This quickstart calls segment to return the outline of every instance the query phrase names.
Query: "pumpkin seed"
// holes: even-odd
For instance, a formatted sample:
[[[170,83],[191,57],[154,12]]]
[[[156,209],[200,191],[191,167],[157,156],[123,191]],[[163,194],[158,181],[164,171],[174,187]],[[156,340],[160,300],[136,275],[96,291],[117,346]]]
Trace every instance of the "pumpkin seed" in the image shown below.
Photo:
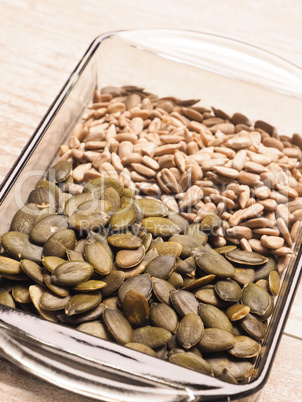
[[[102,278],[102,280],[106,285],[102,290],[102,294],[105,298],[106,297],[114,292],[118,289],[119,289],[122,284],[124,281],[125,277],[125,273],[122,271],[115,270],[117,271],[111,271],[110,274]]]
[[[257,281],[261,279],[267,279],[271,271],[274,271],[276,268],[277,263],[274,257],[270,256],[267,262],[265,263],[261,266],[256,269],[255,270],[255,276],[254,280]]]
[[[88,280],[88,281],[81,283],[75,286],[74,289],[75,291],[84,292],[89,292],[102,289],[103,288],[107,285],[106,284],[104,281],[98,280]]]
[[[74,286],[89,279],[93,272],[93,268],[90,264],[86,262],[76,261],[70,261],[62,264],[55,268],[52,274],[52,278],[55,284],[65,286]]]
[[[65,214],[66,215],[70,217],[75,213],[80,205],[91,200],[92,200],[93,195],[90,193],[79,193],[81,194],[77,194],[69,199],[65,204],[64,212]]]
[[[68,261],[85,261],[84,258],[83,253],[77,252],[79,251],[70,250],[66,250],[66,254]]]
[[[135,221],[136,217],[136,215],[134,209],[127,207],[126,207],[116,211],[111,217],[109,223],[110,227],[115,231],[119,231],[123,230],[127,228]]]
[[[161,346],[166,345],[168,341],[172,338],[172,334],[164,328],[148,326],[144,326],[146,327],[141,327],[134,330],[133,333],[133,342],[140,343],[141,343],[153,349],[153,348],[157,348]]]
[[[226,245],[228,246],[224,246],[213,249],[220,254],[226,254],[226,253],[234,250],[238,247],[234,245]]]
[[[150,355],[151,356],[156,357],[157,355],[155,351],[146,345],[139,343],[135,342],[131,342],[124,345],[124,346],[136,351],[146,354]]]
[[[87,240],[84,250],[84,257],[87,262],[92,265],[96,272],[97,272],[101,275],[107,275],[111,272],[112,268],[112,259],[110,255],[105,246],[100,243],[101,242],[91,240]]]
[[[232,277],[235,273],[235,269],[224,257],[213,250],[205,247],[201,247],[196,249],[195,259],[197,266],[201,268],[205,272],[209,274],[213,274],[222,277]]]
[[[58,320],[64,324],[71,325],[77,325],[99,319],[102,315],[105,308],[105,304],[101,303],[92,309],[80,314],[69,316],[64,313],[62,314],[58,314]]]
[[[181,274],[184,274],[190,276],[195,276],[195,274],[196,266],[194,257],[191,256],[184,260],[180,260],[176,265],[176,271]]]
[[[237,381],[246,379],[252,375],[253,369],[253,365],[249,361],[241,360],[237,360],[236,358],[229,356],[229,357],[222,353],[223,354],[207,358],[207,361],[210,365],[213,371],[215,376],[219,377],[222,373],[224,369],[228,370],[228,371]]]
[[[206,239],[205,238],[200,236],[196,237],[185,235],[175,235],[170,238],[169,241],[178,243],[182,246],[182,250],[180,256],[182,258],[189,258],[193,249],[198,248],[204,245],[206,241]]]
[[[208,213],[202,220],[200,223],[200,229],[203,231],[212,233],[214,229],[219,228],[221,225],[221,219],[217,214],[213,213]]]
[[[51,235],[45,243],[43,249],[43,256],[55,256],[61,258],[65,258],[67,250],[71,250],[75,247],[76,241],[76,236],[73,230],[69,229],[63,229],[58,231]]]
[[[42,285],[44,285],[43,272],[42,268],[39,265],[32,261],[27,259],[24,259],[20,261],[20,262],[22,269],[29,277],[38,283]]]
[[[118,296],[119,300],[123,303],[124,298],[127,292],[131,290],[135,290],[141,293],[144,297],[148,299],[150,296],[152,288],[152,282],[149,274],[140,274],[138,275],[128,279],[122,284],[118,290]]]
[[[259,319],[255,316],[253,314],[249,313],[248,315],[243,318],[240,322],[240,324],[242,328],[248,335],[257,340],[261,340],[264,338],[266,329],[266,325]]]
[[[166,304],[161,303],[157,304],[153,304],[150,309],[150,322],[151,322],[153,326],[163,328],[172,333],[175,333],[177,329],[178,325],[178,319],[176,314],[174,310],[169,306]]]
[[[141,327],[147,325],[149,318],[150,313],[149,309],[149,305],[147,299],[140,293],[135,290],[131,290],[126,293],[123,302],[123,311],[125,316],[133,327]]]
[[[199,304],[197,300],[193,294],[185,290],[171,290],[170,295],[170,300],[172,304],[175,309],[182,317],[192,312],[197,314],[198,312],[198,306]]]
[[[56,210],[59,211],[62,207],[63,201],[63,197],[61,189],[54,183],[46,180],[41,180],[36,184],[36,188],[45,188],[51,193],[52,193],[55,198],[56,204]]]
[[[149,232],[153,234],[153,236],[168,237],[180,232],[180,228],[170,219],[161,217],[151,217],[143,219],[142,224]]]
[[[180,322],[176,333],[177,339],[180,345],[186,349],[190,349],[199,342],[203,335],[204,331],[204,325],[201,319],[197,314],[193,313],[189,313],[182,318]]]
[[[65,313],[70,316],[72,315],[79,314],[83,313],[90,310],[94,308],[101,303],[102,300],[102,296],[100,292],[92,292],[88,294],[83,293],[83,294],[80,293],[75,295],[71,297],[65,306]]]
[[[43,277],[44,281],[44,283],[47,287],[49,289],[55,294],[61,297],[66,297],[69,293],[69,288],[64,287],[56,285],[53,280],[53,277],[48,273],[44,273]]]
[[[168,282],[170,282],[174,287],[174,288],[178,289],[182,287],[183,285],[183,279],[181,275],[180,274],[173,271],[170,276],[169,275]]]
[[[169,362],[173,363],[192,370],[202,373],[202,374],[213,375],[213,371],[209,363],[205,360],[197,356],[193,353],[188,352],[186,353],[176,353],[169,357]]]
[[[12,257],[18,260],[24,259],[28,259],[38,263],[41,262],[42,254],[42,247],[31,243],[27,234],[15,231],[5,233],[2,237],[2,244],[6,252]]]
[[[13,286],[12,291],[12,295],[15,301],[22,304],[30,303],[31,301],[30,295],[29,292],[29,283],[24,283],[26,284],[17,284]]]
[[[3,289],[0,289],[0,304],[13,308],[15,308],[15,303],[13,298],[9,292]]]
[[[235,378],[227,369],[223,369],[221,373],[218,377],[221,381],[224,381],[233,384],[238,384],[238,382]]]
[[[229,331],[219,328],[206,328],[197,346],[203,352],[211,353],[224,351],[234,346],[236,339]]]
[[[59,161],[47,171],[46,179],[50,181],[50,182],[54,182],[58,183],[62,182],[66,180],[70,174],[72,168],[72,164],[70,162],[66,161]]]
[[[82,324],[79,325],[76,329],[80,331],[99,338],[106,340],[110,340],[112,339],[109,332],[104,324],[100,322],[96,321],[92,321],[90,322],[86,322]]]
[[[183,285],[182,289],[185,290],[191,290],[189,291],[195,290],[204,286],[205,286],[211,282],[215,279],[215,275],[205,275],[197,279],[191,278],[190,282]]]
[[[76,212],[70,216],[69,225],[74,229],[81,232],[97,231],[101,228],[106,225],[110,218],[110,216],[103,212],[90,212],[85,210]]]
[[[174,212],[169,212],[168,217],[171,220],[180,228],[180,233],[183,234],[188,230],[189,226],[188,222],[185,218],[178,214]]]
[[[232,278],[237,282],[242,285],[247,285],[245,284],[252,283],[255,279],[255,270],[251,268],[235,268],[235,274]]]
[[[233,331],[233,327],[231,323],[228,318],[221,310],[214,306],[209,304],[200,303],[199,305],[198,312],[206,328],[218,328],[223,329],[231,333],[232,335]]]
[[[55,311],[60,310],[65,308],[65,306],[72,296],[68,296],[64,297],[63,298],[46,291],[45,290],[42,294],[39,302],[42,309],[49,311]]]
[[[215,290],[218,295],[222,300],[230,302],[235,302],[241,299],[242,293],[241,289],[237,282],[234,281],[230,279],[225,279],[227,280],[221,280],[215,283]]]
[[[40,316],[49,321],[56,322],[58,321],[55,312],[45,310],[40,307],[40,300],[42,295],[45,290],[45,288],[40,285],[31,285],[29,288],[29,292],[31,300],[34,306],[40,315]]]
[[[106,308],[103,313],[103,317],[106,327],[114,338],[118,343],[124,345],[133,341],[136,342],[134,339],[134,332],[130,324],[120,311],[114,309]]]
[[[172,255],[176,257],[176,258],[180,256],[182,250],[182,246],[178,243],[176,242],[172,242],[168,241],[170,242],[160,242],[158,243],[153,246],[151,244],[151,249],[153,249],[157,250],[158,254],[161,255]]]
[[[162,303],[169,305],[171,305],[170,298],[170,292],[176,288],[172,285],[172,284],[165,280],[158,278],[153,277],[155,278],[152,278],[152,285],[153,291],[158,300]]]
[[[261,347],[261,345],[257,342],[251,338],[247,336],[237,336],[235,337],[236,341],[233,347],[227,351],[232,355],[241,358],[251,358],[256,356],[260,353]]]
[[[119,209],[121,205],[121,202],[119,193],[112,187],[109,187],[105,189],[102,197],[104,201],[108,203],[111,207],[111,212],[113,213]]]
[[[142,212],[143,216],[143,218],[154,217],[163,217],[168,215],[168,211],[164,204],[160,201],[155,199],[142,198],[135,201],[135,203],[139,204],[139,206]]]
[[[22,272],[22,268],[19,261],[14,260],[14,259],[3,256],[0,256],[0,274],[8,274],[12,275],[19,274]]]
[[[240,320],[249,314],[250,310],[250,307],[242,304],[235,304],[231,306],[226,310],[226,314],[230,321],[235,321]]]
[[[245,286],[242,291],[242,303],[250,307],[250,311],[260,316],[264,315],[269,306],[270,302],[269,294],[262,288],[254,283],[250,283]]]
[[[147,273],[152,277],[157,277],[162,279],[166,279],[169,277],[173,270],[175,266],[175,262],[176,262],[175,256],[171,255],[158,255],[160,256],[156,257],[150,262],[149,263],[146,268],[145,273]]]
[[[239,264],[250,265],[261,265],[267,262],[268,258],[264,256],[254,252],[235,249],[235,250],[225,253],[226,258],[231,261]]]
[[[51,206],[51,207],[55,209],[55,198],[54,194],[47,190],[46,188],[41,187],[33,190],[29,195],[28,199],[28,203],[33,204],[34,204],[39,208],[43,208]]]
[[[52,214],[54,215],[49,215],[43,218],[36,223],[33,227],[30,233],[30,241],[31,241],[37,244],[42,245],[56,232],[60,230],[68,228],[68,219],[65,215]]]
[[[91,200],[91,199],[80,203],[78,206],[78,210],[81,211],[89,212],[102,213],[102,212],[107,214],[112,210],[112,206],[108,201],[102,200]],[[91,198],[91,194],[87,193],[81,193],[83,194],[78,194],[81,195],[90,196]]]
[[[115,263],[116,263],[118,267],[126,269],[131,268],[137,265],[141,262],[145,255],[145,250],[143,245],[140,246],[140,247],[134,250],[120,250],[116,255]]]
[[[27,204],[17,211],[12,220],[10,228],[10,231],[15,231],[24,233],[28,235],[29,235],[33,227],[36,222],[38,214],[39,214],[40,210],[36,204],[30,203],[28,204]]]
[[[101,199],[106,188],[111,187],[115,189],[120,196],[122,195],[124,187],[121,181],[118,180],[113,178],[105,177],[99,177],[101,178],[94,179],[87,183],[83,189],[84,194],[85,193],[93,193],[94,197],[97,199]]]
[[[108,238],[108,242],[113,246],[118,248],[129,249],[131,249],[130,250],[139,248],[142,243],[142,239],[136,236],[129,234],[116,234],[109,237]]]
[[[198,290],[195,294],[195,297],[199,300],[204,303],[214,305],[212,306],[224,308],[225,307],[227,303],[219,298],[219,297],[215,291],[214,287],[209,288],[207,287],[208,288],[203,288]]]
[[[274,296],[277,296],[279,292],[280,286],[280,279],[279,275],[277,271],[271,271],[268,277],[268,285],[270,293]]]
[[[52,273],[56,267],[60,265],[65,262],[67,261],[63,259],[55,256],[43,256],[42,260],[42,264],[46,267],[48,271]]]

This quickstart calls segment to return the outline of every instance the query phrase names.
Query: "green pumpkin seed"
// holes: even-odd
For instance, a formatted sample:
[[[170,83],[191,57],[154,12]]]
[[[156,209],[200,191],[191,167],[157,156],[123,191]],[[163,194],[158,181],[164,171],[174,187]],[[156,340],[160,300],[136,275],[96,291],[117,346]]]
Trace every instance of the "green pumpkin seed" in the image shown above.
[[[212,305],[201,303],[199,305],[198,312],[206,328],[218,328],[223,329],[231,333],[233,333],[233,327],[227,316],[219,309],[216,307]]]
[[[37,244],[42,245],[56,232],[60,230],[68,228],[68,219],[65,215],[52,214],[54,215],[49,215],[43,218],[36,223],[32,229],[30,235],[30,240]]]
[[[190,276],[195,276],[195,274],[196,266],[194,257],[191,256],[184,260],[179,260],[181,261],[177,262],[176,268],[176,272],[178,272],[178,273]]]
[[[211,367],[207,362],[206,360],[197,356],[193,353],[188,352],[186,353],[176,353],[169,357],[169,362],[173,363],[192,370],[202,373],[202,374],[213,375],[213,371]]]
[[[224,351],[233,347],[236,341],[235,337],[228,331],[220,328],[206,328],[197,346],[203,352],[211,353],[216,352],[220,352]]]
[[[149,318],[150,313],[149,309],[149,305],[147,299],[140,293],[135,290],[131,290],[126,293],[123,302],[123,311],[125,316],[130,323],[134,327],[141,327],[147,325]]]
[[[116,257],[115,262],[117,266],[124,269],[133,268],[133,267],[138,265],[143,259],[145,255],[145,250],[143,245],[141,245],[138,249],[132,250],[120,250],[116,255]]]
[[[61,189],[54,183],[46,180],[41,180],[36,184],[36,188],[45,188],[54,195],[56,203],[56,208],[58,211],[61,210],[63,203],[63,197]]]
[[[71,215],[69,220],[69,224],[73,229],[84,232],[94,231],[98,230],[107,224],[111,216],[103,212],[78,211]]]
[[[214,229],[219,228],[221,225],[221,219],[217,214],[213,213],[208,213],[202,220],[200,223],[200,229],[203,231],[212,233]]]
[[[22,269],[19,261],[14,260],[14,259],[2,256],[0,256],[0,274],[7,274],[11,275],[20,274],[22,271]]]
[[[75,247],[76,241],[76,236],[73,230],[69,229],[63,229],[58,231],[51,235],[45,243],[43,249],[43,256],[55,256],[61,258],[65,258],[67,250],[71,250]]]
[[[175,242],[179,243],[182,247],[182,251],[180,257],[183,258],[189,258],[193,249],[198,248],[204,245],[206,241],[206,239],[205,238],[200,236],[196,237],[185,235],[175,235],[170,238],[169,241]]]
[[[167,344],[168,341],[172,338],[172,334],[164,328],[148,326],[138,328],[133,331],[133,342],[141,343],[153,349],[153,348],[157,348]]]
[[[112,268],[112,259],[110,255],[105,246],[103,246],[99,241],[87,240],[84,250],[84,257],[87,262],[92,265],[96,272],[97,272],[101,275],[107,275],[111,272]]]
[[[255,270],[250,268],[235,268],[235,274],[232,278],[237,282],[242,285],[247,285],[245,284],[252,283],[255,279]]]
[[[214,275],[205,275],[197,279],[191,278],[190,277],[190,282],[183,285],[182,289],[192,291],[207,285],[208,284],[214,280],[216,276]]]
[[[95,241],[100,243],[105,247],[113,261],[114,257],[114,255],[112,250],[108,243],[107,238],[103,235],[98,233],[92,232],[90,232],[86,240],[83,239],[82,248],[81,250],[79,249],[76,251],[80,251],[84,254],[85,247],[86,243],[86,241]]]
[[[129,234],[116,234],[109,237],[108,238],[108,242],[113,246],[118,248],[129,249],[136,249],[140,247],[142,243],[142,239],[136,236]]]
[[[178,214],[174,212],[169,212],[168,214],[168,218],[174,222],[180,229],[180,233],[184,235],[187,231],[189,227],[188,221],[185,218]]]
[[[228,245],[226,246],[219,247],[214,249],[214,251],[218,252],[220,254],[226,254],[226,253],[234,250],[238,247],[234,245]]]
[[[144,233],[141,237],[142,243],[145,248],[146,252],[149,250],[151,244],[152,238],[152,234],[150,233]]]
[[[214,286],[210,288],[204,288],[200,289],[195,293],[195,297],[200,301],[204,303],[214,305],[212,306],[224,308],[225,307],[227,303],[220,299],[215,291],[215,290]]]
[[[221,373],[218,377],[221,381],[227,382],[233,384],[238,384],[238,382],[235,378],[227,369],[223,369]]]
[[[17,284],[13,286],[12,291],[12,295],[15,301],[22,304],[30,303],[31,301],[30,295],[29,292],[29,283],[24,283],[26,284]]]
[[[92,309],[80,314],[69,316],[64,313],[62,314],[58,314],[58,320],[64,324],[68,324],[73,326],[92,321],[99,319],[102,315],[104,311],[105,307],[105,304],[101,303]]]
[[[44,285],[43,273],[43,269],[36,263],[32,261],[27,259],[24,259],[20,261],[20,262],[22,269],[24,272],[26,274],[32,279],[38,283],[42,285]]]
[[[151,249],[156,249],[159,255],[172,255],[176,257],[176,258],[180,256],[182,250],[182,246],[178,243],[176,242],[172,242],[168,241],[170,242],[160,242],[151,247]]]
[[[197,300],[193,294],[187,291],[183,290],[171,290],[170,295],[170,299],[172,304],[175,309],[182,317],[192,312],[198,314],[198,306],[199,304]]]
[[[152,277],[157,277],[162,279],[166,279],[169,277],[173,270],[175,266],[175,262],[176,262],[175,256],[171,255],[159,255],[159,256],[155,258],[150,262],[149,263],[146,268],[145,273],[147,273]]]
[[[213,274],[219,277],[232,277],[235,273],[235,269],[224,257],[213,250],[205,247],[201,247],[196,249],[194,254],[196,263],[198,267],[199,267],[205,272],[209,274]]]
[[[93,193],[93,194],[96,199],[100,199],[104,197],[103,196],[105,189],[111,187],[115,189],[120,196],[122,195],[124,188],[122,182],[116,179],[107,177],[101,177],[96,179],[92,180],[88,183],[86,185],[83,190],[84,193]]]
[[[24,259],[28,259],[40,263],[42,256],[42,247],[31,243],[27,234],[15,231],[5,233],[2,237],[2,244],[6,252],[12,257],[18,260]]]
[[[106,285],[102,290],[102,294],[105,298],[106,297],[116,291],[123,283],[125,279],[125,273],[122,271],[112,271],[110,274],[102,278],[102,280]]]
[[[242,293],[242,303],[250,307],[250,311],[260,316],[264,315],[270,304],[270,298],[268,293],[262,288],[254,283],[250,283],[243,288]]]
[[[149,347],[143,344],[135,342],[131,342],[124,345],[124,346],[136,351],[146,354],[150,355],[151,356],[156,357],[157,355],[155,351]]]
[[[81,194],[77,194],[69,199],[65,204],[64,212],[65,214],[66,215],[70,217],[75,213],[80,205],[88,201],[92,200],[93,195],[90,193],[79,193]]]
[[[171,305],[170,296],[170,292],[176,288],[172,285],[172,284],[165,280],[158,278],[153,277],[155,278],[152,278],[152,288],[155,295],[160,302],[169,305]]]
[[[126,293],[130,291],[131,290],[135,290],[141,293],[144,297],[148,299],[150,296],[152,289],[152,282],[149,274],[141,274],[136,276],[135,276],[126,280],[120,287],[118,290],[118,296],[119,300],[123,303]]]
[[[112,210],[112,206],[108,201],[102,200],[86,200],[78,205],[78,210],[93,213],[91,212],[98,213],[102,213],[102,212],[107,214]],[[86,192],[78,195],[82,195],[91,196],[91,194],[87,193]]]
[[[13,308],[15,308],[15,303],[13,298],[9,292],[3,289],[0,289],[0,304]]]
[[[106,340],[112,340],[112,339],[109,332],[104,324],[97,321],[93,321],[91,322],[87,322],[79,325],[76,329],[80,331],[99,338]]]
[[[212,357],[208,357],[207,360],[213,370],[215,376],[219,377],[225,369],[238,381],[243,380],[251,376],[253,371],[254,366],[248,361],[242,360],[238,360],[231,356],[227,356],[223,352],[221,355],[217,355]]]
[[[72,185],[74,182],[73,177],[70,175],[65,181],[58,183],[57,182],[58,186],[62,191],[67,193],[72,192]]]
[[[265,313],[263,313],[265,314],[259,317],[262,321],[263,321],[267,320],[271,315],[274,309],[274,300],[272,296],[270,294],[269,297],[270,303]]]
[[[242,304],[234,304],[227,309],[226,312],[227,317],[233,322],[234,321],[240,320],[247,316],[248,315],[250,311],[250,307]]]
[[[44,281],[44,283],[47,287],[50,290],[55,294],[61,297],[66,297],[69,293],[69,288],[64,287],[56,285],[53,280],[53,277],[48,273],[44,273],[43,277]]]
[[[180,232],[180,229],[171,219],[159,217],[151,217],[143,219],[142,224],[147,230],[155,236],[165,237],[169,237]]]
[[[154,217],[163,217],[168,215],[168,211],[164,204],[160,201],[156,199],[154,199],[142,198],[135,201],[139,206],[142,212],[143,216],[143,218]]]
[[[227,351],[232,355],[241,358],[251,358],[256,356],[260,353],[261,349],[261,345],[257,342],[251,338],[246,336],[236,336],[236,341],[233,347]]]
[[[174,288],[178,289],[182,287],[183,285],[183,277],[178,273],[174,272],[172,272],[168,279],[168,283],[169,281],[174,287]]]
[[[106,327],[114,338],[118,343],[124,345],[133,341],[134,339],[134,332],[129,322],[123,315],[120,311],[114,309],[106,308],[104,311],[103,316]]]
[[[134,222],[136,218],[136,214],[133,208],[126,207],[116,211],[111,217],[109,223],[110,227],[115,231],[119,231],[123,230],[127,228]]]
[[[153,304],[150,309],[150,322],[151,322],[153,326],[163,328],[172,333],[175,333],[177,329],[178,325],[178,319],[176,314],[174,310],[169,306],[165,304],[161,303],[157,304]]]
[[[66,254],[68,261],[85,261],[84,258],[83,253],[77,251],[71,250],[66,250]]]
[[[239,301],[242,295],[242,291],[238,283],[230,279],[225,279],[227,280],[221,280],[215,283],[215,290],[218,295],[222,300],[230,302],[234,302]]]
[[[49,311],[55,311],[59,310],[64,309],[68,301],[70,300],[71,296],[61,297],[46,291],[42,293],[42,294],[39,302],[42,309]]]
[[[43,256],[42,261],[43,264],[48,271],[52,273],[56,267],[60,265],[65,262],[67,261],[63,259],[55,256]]]
[[[121,205],[121,202],[119,193],[112,187],[109,187],[105,189],[102,197],[106,203],[107,202],[111,207],[111,212],[113,213],[119,209]]]
[[[45,290],[45,288],[40,285],[33,285],[29,287],[29,292],[31,300],[34,306],[40,315],[40,316],[49,321],[56,322],[58,322],[57,317],[55,312],[45,310],[41,308],[40,304],[40,300],[42,295]]]
[[[250,265],[261,265],[267,262],[268,258],[254,252],[235,249],[235,250],[225,253],[226,258],[231,261],[239,264]]]
[[[243,318],[240,322],[240,324],[242,328],[248,335],[257,340],[261,340],[264,338],[266,330],[266,326],[262,321],[252,314],[249,314]]]
[[[279,275],[277,271],[271,271],[268,277],[268,285],[270,293],[274,296],[277,296],[279,292],[280,286],[280,279]]]
[[[75,295],[71,297],[65,306],[65,313],[70,316],[72,315],[79,314],[83,313],[90,310],[94,308],[99,304],[100,304],[102,300],[102,296],[100,292],[92,292],[88,294],[83,293],[83,294],[80,293]]]
[[[176,333],[177,339],[180,345],[186,349],[189,349],[196,345],[199,342],[203,335],[204,329],[204,325],[201,319],[197,314],[193,313],[189,313],[180,320],[179,326]]]
[[[29,195],[28,199],[28,203],[30,203],[34,204],[39,208],[43,208],[51,206],[51,207],[55,209],[56,203],[54,194],[52,193],[48,190],[45,188],[41,187],[33,190]]]
[[[106,308],[118,310],[120,311],[120,304],[118,298],[119,297],[113,296],[108,298],[107,298],[103,300],[103,302]]]
[[[39,214],[40,210],[36,204],[30,203],[29,203],[17,211],[12,220],[10,228],[10,231],[16,231],[24,233],[28,235],[29,235],[33,227],[36,222],[38,214]]]
[[[267,291],[268,293],[269,289],[268,284],[268,280],[264,279],[261,279],[256,282],[254,283],[257,285],[261,287]]]
[[[74,286],[89,279],[93,272],[93,268],[90,264],[86,262],[76,261],[69,261],[71,262],[66,262],[62,264],[55,268],[52,274],[52,278],[55,284],[65,286]]]
[[[106,284],[104,281],[96,280],[88,280],[88,281],[81,283],[75,286],[74,289],[75,291],[84,292],[89,292],[102,289],[103,288],[107,285]]]
[[[70,162],[66,161],[60,161],[57,163],[48,170],[46,177],[46,179],[50,181],[50,182],[54,182],[59,183],[65,181],[68,177],[69,176],[72,169],[72,165]]]
[[[261,279],[267,279],[271,271],[274,271],[276,268],[277,263],[275,259],[275,258],[270,256],[267,262],[261,266],[257,267],[257,269],[255,269],[255,281],[257,281]]]
[[[208,237],[200,228],[200,224],[198,223],[194,223],[190,224],[185,234],[189,236],[198,237],[198,238],[201,237],[203,242],[206,243],[208,239]]]

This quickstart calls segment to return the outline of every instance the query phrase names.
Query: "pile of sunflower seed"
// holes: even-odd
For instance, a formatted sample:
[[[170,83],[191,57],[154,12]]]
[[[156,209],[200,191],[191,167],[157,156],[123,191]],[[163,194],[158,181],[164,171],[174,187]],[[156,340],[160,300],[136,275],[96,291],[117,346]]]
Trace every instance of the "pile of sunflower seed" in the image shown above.
[[[261,340],[265,337],[267,322],[274,309],[274,298],[279,292],[281,273],[293,255],[301,224],[301,145],[296,137],[292,145],[283,137],[279,137],[271,126],[261,122],[252,126],[246,117],[237,113],[231,118],[218,110],[211,111],[194,105],[195,101],[180,101],[174,98],[160,99],[135,87],[107,88],[95,95],[94,103],[75,130],[67,146],[62,146],[60,161],[50,169],[29,195],[27,204],[15,214],[9,231],[2,236],[0,262],[1,284],[0,303],[35,313],[48,320],[65,324],[84,332],[233,383],[246,383],[253,373],[255,360],[261,350]]]

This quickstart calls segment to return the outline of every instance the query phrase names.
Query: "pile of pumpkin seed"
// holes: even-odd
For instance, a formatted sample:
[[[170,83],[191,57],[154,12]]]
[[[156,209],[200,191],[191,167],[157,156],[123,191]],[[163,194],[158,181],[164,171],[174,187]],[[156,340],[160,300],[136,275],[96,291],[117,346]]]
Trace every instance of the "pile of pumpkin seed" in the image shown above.
[[[160,200],[153,197],[136,198],[133,190],[125,187],[118,179],[107,177],[96,178],[85,185],[81,192],[73,193],[70,177],[73,165],[67,161],[60,161],[50,169],[45,178],[39,181],[29,196],[28,203],[15,213],[10,229],[1,239],[2,251],[0,258],[1,285],[0,302],[5,305],[36,313],[45,319],[67,325],[89,334],[111,341],[184,367],[234,383],[245,383],[253,373],[255,358],[261,351],[261,341],[265,336],[267,321],[274,308],[274,298],[278,293],[280,281],[274,256],[267,257],[252,251],[245,251],[233,244],[214,249],[208,241],[208,234],[220,225],[220,217],[214,212],[210,212],[199,222],[190,224],[181,214],[170,211]]]

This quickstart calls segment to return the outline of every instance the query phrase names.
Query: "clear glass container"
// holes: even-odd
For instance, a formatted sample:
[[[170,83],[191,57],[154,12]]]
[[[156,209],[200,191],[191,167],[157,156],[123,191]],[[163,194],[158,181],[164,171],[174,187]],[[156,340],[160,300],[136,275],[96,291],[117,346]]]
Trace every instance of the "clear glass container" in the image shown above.
[[[277,127],[279,133],[289,135],[300,131],[302,126],[302,73],[299,68],[271,54],[246,44],[215,35],[187,31],[141,30],[108,33],[100,36],[92,43],[55,100],[1,186],[0,193],[1,206],[0,210],[1,234],[8,230],[12,218],[18,208],[22,207],[35,184],[58,157],[60,146],[67,141],[75,124],[92,98],[94,90],[110,85],[136,85],[160,96],[174,96],[184,98],[202,98],[203,106],[214,106],[228,113],[240,112],[253,120],[263,120]],[[296,258],[284,273],[281,287],[263,344],[262,354],[257,358],[254,373],[249,384],[233,385],[85,334],[62,325],[52,323],[18,310],[0,306],[0,353],[17,365],[45,380],[74,392],[100,400],[113,401],[231,401],[256,401],[267,380],[298,285],[302,269],[301,249]]]

